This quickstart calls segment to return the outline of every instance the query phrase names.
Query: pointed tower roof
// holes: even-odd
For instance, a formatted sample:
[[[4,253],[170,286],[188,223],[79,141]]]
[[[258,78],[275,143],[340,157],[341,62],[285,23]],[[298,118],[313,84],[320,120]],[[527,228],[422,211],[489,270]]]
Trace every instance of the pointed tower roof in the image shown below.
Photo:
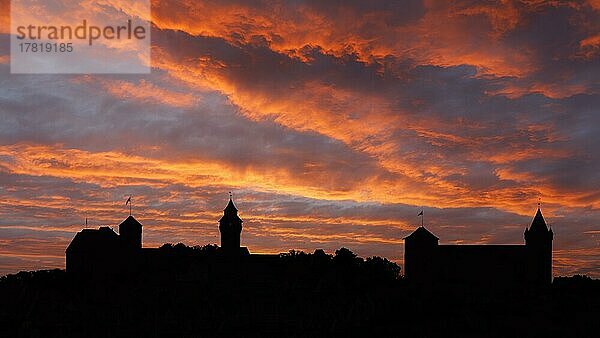
[[[233,202],[231,196],[229,200],[229,201],[225,209],[224,208],[224,212],[237,212],[238,210],[235,206]]]
[[[235,206],[233,202],[231,196],[226,207],[223,211],[225,212],[219,221],[220,222],[226,221],[228,220],[232,220],[242,222],[241,218],[237,215],[238,210]]]
[[[542,231],[547,232],[548,228],[543,216],[539,207],[538,208],[536,214],[530,226],[529,231],[535,232]]]
[[[403,239],[406,240],[418,240],[433,241],[437,241],[440,239],[434,235],[428,230],[424,227],[420,226],[413,232],[408,236]]]
[[[142,227],[142,224],[138,221],[132,216],[130,214],[124,221],[119,224],[119,228],[123,226],[129,227],[130,226],[135,226]]]

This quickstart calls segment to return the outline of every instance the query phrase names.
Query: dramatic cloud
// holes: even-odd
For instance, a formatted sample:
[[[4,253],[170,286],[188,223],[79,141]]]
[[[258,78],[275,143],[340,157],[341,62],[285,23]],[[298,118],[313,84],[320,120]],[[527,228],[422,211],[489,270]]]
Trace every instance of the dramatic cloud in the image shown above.
[[[134,212],[144,225],[144,246],[157,246],[164,242],[219,243],[217,221],[229,190],[233,191],[245,225],[241,241],[253,252],[350,248],[362,255],[381,255],[402,263],[403,239],[418,223],[417,212],[425,207],[425,223],[446,243],[523,243],[523,229],[529,224],[540,196],[544,214],[555,232],[555,274],[585,273],[600,278],[600,159],[595,155],[600,145],[600,8],[596,2],[480,1],[215,1],[153,0],[152,74],[143,76],[9,75],[8,0],[0,1],[0,274],[26,269],[64,266],[64,248],[88,217],[90,226],[115,225],[126,215],[125,196],[134,195]],[[136,13],[135,8],[116,0],[107,2],[106,14],[116,11]]]

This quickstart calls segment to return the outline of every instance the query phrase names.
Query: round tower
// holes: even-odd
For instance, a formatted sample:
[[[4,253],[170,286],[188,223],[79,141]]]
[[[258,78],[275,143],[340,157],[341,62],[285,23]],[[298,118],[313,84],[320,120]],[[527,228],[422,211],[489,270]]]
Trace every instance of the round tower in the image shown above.
[[[221,237],[221,247],[223,251],[230,252],[239,252],[240,246],[240,237],[242,229],[242,219],[237,215],[238,211],[234,204],[231,195],[223,215],[219,221],[219,229]]]

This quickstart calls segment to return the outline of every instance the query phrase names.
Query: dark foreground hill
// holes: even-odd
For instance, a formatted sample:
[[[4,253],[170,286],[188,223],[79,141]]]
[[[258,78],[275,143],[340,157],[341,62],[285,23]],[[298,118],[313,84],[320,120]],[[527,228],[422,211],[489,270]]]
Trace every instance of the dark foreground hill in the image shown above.
[[[581,276],[555,278],[551,287],[544,289],[507,289],[493,283],[477,287],[411,285],[399,276],[399,266],[380,258],[361,259],[346,249],[339,249],[333,257],[320,251],[310,254],[295,252],[274,256],[264,256],[258,261],[220,257],[214,247],[194,248],[167,245],[160,249],[169,252],[170,264],[159,272],[126,274],[93,281],[74,278],[62,270],[29,271],[0,278],[0,337],[116,337],[287,336],[371,336],[431,337],[444,336],[481,337],[497,336],[534,337],[595,337],[600,330],[600,281]]]

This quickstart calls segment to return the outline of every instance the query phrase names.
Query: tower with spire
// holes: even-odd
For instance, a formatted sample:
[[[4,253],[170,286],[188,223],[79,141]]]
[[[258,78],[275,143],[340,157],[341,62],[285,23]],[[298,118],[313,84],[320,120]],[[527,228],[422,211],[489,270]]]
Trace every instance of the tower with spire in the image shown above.
[[[541,212],[540,206],[538,202],[538,208],[530,227],[525,229],[524,235],[529,263],[528,265],[532,271],[530,271],[530,282],[537,284],[542,284],[549,285],[552,281],[552,251],[553,231],[547,225]]]
[[[418,285],[449,285],[468,286],[474,288],[492,285],[496,288],[503,288],[526,287],[537,288],[551,285],[552,279],[552,251],[553,231],[547,226],[538,203],[538,208],[530,226],[526,228],[524,233],[525,245],[520,244],[471,244],[467,245],[455,244],[439,244],[439,239],[422,225],[411,234],[405,238],[404,270],[407,280]]]
[[[238,210],[234,204],[232,198],[231,192],[229,196],[229,201],[226,207],[223,211],[223,215],[219,221],[219,229],[221,237],[221,249],[226,252],[236,253],[240,251],[240,237],[242,229],[242,219],[238,215]]]

